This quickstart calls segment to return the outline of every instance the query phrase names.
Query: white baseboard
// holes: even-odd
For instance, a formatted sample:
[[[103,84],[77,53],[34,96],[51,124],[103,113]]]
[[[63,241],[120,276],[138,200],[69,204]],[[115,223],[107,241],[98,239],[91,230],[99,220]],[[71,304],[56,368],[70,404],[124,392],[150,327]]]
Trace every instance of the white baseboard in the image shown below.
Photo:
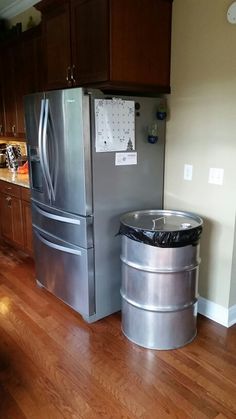
[[[198,312],[208,318],[226,327],[229,327],[236,323],[236,305],[232,306],[228,309],[227,308],[213,302],[202,297],[199,297],[198,304]]]

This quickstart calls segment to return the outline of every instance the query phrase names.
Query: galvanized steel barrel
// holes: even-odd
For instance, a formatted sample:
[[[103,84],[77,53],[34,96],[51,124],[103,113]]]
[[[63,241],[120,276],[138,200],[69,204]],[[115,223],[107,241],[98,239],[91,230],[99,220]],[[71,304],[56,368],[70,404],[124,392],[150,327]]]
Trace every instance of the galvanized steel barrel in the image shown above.
[[[122,251],[121,255],[122,267],[122,284],[121,288],[122,306],[122,329],[127,338],[139,345],[148,348],[161,350],[178,348],[192,341],[196,335],[196,327],[198,288],[198,273],[200,261],[199,253],[200,249],[199,241],[202,230],[203,222],[201,218],[193,214],[179,211],[154,210],[150,211],[139,211],[126,214],[121,217],[120,233],[122,237]]]

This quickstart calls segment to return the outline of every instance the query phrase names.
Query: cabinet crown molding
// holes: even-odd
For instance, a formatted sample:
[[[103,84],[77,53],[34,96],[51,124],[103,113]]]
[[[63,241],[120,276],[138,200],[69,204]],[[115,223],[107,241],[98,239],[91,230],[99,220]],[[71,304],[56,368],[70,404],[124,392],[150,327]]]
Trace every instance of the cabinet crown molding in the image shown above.
[[[1,18],[8,19],[10,19],[14,17],[23,12],[34,5],[40,1],[34,0],[20,0],[22,1],[14,0],[16,1],[11,1],[10,4],[7,1],[8,5],[6,6],[0,7],[0,14]]]

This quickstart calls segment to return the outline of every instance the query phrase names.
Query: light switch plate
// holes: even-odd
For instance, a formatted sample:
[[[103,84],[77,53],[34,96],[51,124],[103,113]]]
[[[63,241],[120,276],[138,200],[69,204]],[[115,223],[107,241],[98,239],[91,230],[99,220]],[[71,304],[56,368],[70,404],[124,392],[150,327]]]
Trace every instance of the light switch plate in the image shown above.
[[[193,170],[193,166],[188,164],[185,164],[184,167],[184,180],[186,180],[191,181],[192,180]]]
[[[209,176],[208,183],[219,185],[223,185],[224,171],[224,169],[222,168],[210,168],[209,171]]]

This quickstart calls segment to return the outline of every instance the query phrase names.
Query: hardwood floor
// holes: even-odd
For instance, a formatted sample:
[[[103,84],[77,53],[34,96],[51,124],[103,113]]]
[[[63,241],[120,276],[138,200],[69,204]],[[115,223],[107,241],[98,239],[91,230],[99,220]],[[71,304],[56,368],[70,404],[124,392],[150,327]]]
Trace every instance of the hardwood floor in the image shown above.
[[[194,342],[181,349],[170,351],[154,351],[143,349],[129,342],[122,334],[120,328],[120,314],[114,315],[91,325],[86,324],[81,317],[45,291],[36,287],[34,280],[34,267],[32,261],[23,254],[1,245],[0,250],[0,419],[22,419],[135,418],[147,419],[166,418],[218,418],[236,418],[236,326],[227,329],[200,316],[198,323],[198,335]]]

